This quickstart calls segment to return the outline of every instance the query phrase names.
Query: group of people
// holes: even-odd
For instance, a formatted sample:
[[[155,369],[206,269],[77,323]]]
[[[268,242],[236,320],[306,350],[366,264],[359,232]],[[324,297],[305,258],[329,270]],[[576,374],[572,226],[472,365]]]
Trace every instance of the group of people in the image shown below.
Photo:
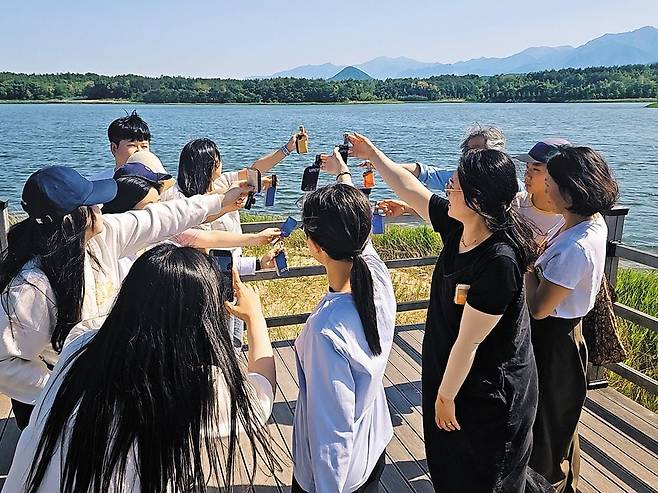
[[[218,146],[210,139],[195,139],[183,147],[175,180],[151,151],[149,126],[135,112],[112,122],[107,131],[116,166],[89,181],[70,167],[51,166],[33,173],[23,187],[22,206],[29,217],[11,227],[0,265],[0,391],[11,398],[16,423],[23,430],[2,492],[122,492],[207,491],[210,482],[230,489],[240,457],[251,457],[251,464],[276,473],[283,461],[265,426],[273,407],[276,378],[274,356],[257,290],[242,282],[239,276],[274,267],[274,258],[281,249],[281,231],[275,227],[256,234],[242,233],[239,211],[254,190],[248,169],[225,172]],[[607,229],[601,214],[615,203],[619,190],[602,155],[587,147],[577,147],[562,139],[544,139],[516,159],[527,163],[523,183],[518,183],[514,161],[505,151],[505,137],[498,128],[477,126],[466,135],[457,169],[448,171],[416,163],[394,163],[364,135],[348,134],[349,153],[377,172],[399,198],[377,202],[376,209],[387,215],[418,214],[440,234],[444,245],[433,273],[422,355],[423,423],[428,469],[436,490],[448,492],[577,491],[579,454],[577,425],[585,397],[587,353],[579,322],[592,307],[602,281]],[[336,177],[336,184],[305,194],[301,222],[310,255],[325,267],[328,288],[295,342],[299,392],[293,421],[293,492],[377,492],[393,427],[382,381],[395,331],[396,300],[389,272],[370,242],[373,204],[353,183],[350,171],[338,148],[321,157],[321,170]],[[273,184],[267,173],[294,150],[302,130],[281,147],[254,162],[265,189]],[[226,298],[226,278],[208,251],[229,248],[233,256],[233,300]],[[262,258],[242,256],[243,246],[272,245]],[[248,346],[243,357],[244,331]]]

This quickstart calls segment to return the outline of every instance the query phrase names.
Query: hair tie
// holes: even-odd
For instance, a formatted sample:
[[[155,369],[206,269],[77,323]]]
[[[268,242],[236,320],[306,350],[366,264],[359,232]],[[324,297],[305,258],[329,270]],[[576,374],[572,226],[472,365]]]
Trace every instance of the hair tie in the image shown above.
[[[351,254],[349,258],[352,260],[354,260],[363,253],[363,249],[357,249]]]

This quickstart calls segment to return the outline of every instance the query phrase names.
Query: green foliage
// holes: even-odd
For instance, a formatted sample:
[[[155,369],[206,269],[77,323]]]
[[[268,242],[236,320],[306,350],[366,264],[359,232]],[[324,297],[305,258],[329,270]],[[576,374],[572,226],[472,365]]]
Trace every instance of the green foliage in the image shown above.
[[[607,99],[658,98],[658,64],[595,68],[551,70],[526,74],[511,74],[483,77],[471,75],[463,76],[445,75],[419,79],[355,80],[333,81],[318,79],[279,78],[256,80],[211,79],[164,76],[153,78],[134,75],[108,76],[93,74],[51,74],[37,75],[0,72],[0,100],[128,100],[150,103],[336,103],[358,101],[432,101],[461,100],[477,102],[550,102]]]
[[[626,269],[618,270],[616,290],[619,302],[653,316],[658,316],[658,272],[650,270]],[[627,358],[624,363],[654,379],[658,379],[658,333],[648,329],[618,318],[618,329],[627,352]],[[658,412],[658,397],[625,380],[609,371],[608,377],[613,387],[654,412]]]

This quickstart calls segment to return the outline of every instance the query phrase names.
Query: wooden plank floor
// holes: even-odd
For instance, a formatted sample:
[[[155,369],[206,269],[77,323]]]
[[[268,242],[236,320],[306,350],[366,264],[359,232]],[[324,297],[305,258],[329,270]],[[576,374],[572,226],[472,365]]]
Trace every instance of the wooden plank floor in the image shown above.
[[[658,492],[658,416],[610,388],[590,392],[581,418],[580,429],[582,456],[580,489],[583,493]],[[419,326],[406,326],[398,328],[384,381],[395,432],[395,436],[387,448],[385,469],[381,482],[382,490],[389,493],[434,491],[428,476],[423,443],[420,374],[421,347],[423,332]],[[254,492],[290,492],[292,463],[290,459],[292,425],[298,390],[294,356],[293,341],[279,341],[274,344],[278,378],[277,392],[272,417],[268,425],[281,454],[285,459],[284,471],[272,478],[258,470]],[[8,470],[18,434],[12,417],[0,421],[0,487]],[[0,402],[0,415],[9,416],[8,400],[4,397]],[[244,465],[240,469],[244,477],[248,466]],[[250,464],[250,459],[244,456],[243,463]],[[243,486],[242,491],[252,490]]]

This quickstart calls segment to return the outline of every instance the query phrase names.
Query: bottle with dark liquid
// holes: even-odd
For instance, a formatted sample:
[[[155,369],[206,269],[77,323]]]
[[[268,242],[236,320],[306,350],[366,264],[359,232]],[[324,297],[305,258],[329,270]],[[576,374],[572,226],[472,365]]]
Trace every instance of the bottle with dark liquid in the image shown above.
[[[344,143],[339,145],[339,152],[345,164],[347,164],[348,158],[349,144],[348,135],[346,132],[344,135]]]

